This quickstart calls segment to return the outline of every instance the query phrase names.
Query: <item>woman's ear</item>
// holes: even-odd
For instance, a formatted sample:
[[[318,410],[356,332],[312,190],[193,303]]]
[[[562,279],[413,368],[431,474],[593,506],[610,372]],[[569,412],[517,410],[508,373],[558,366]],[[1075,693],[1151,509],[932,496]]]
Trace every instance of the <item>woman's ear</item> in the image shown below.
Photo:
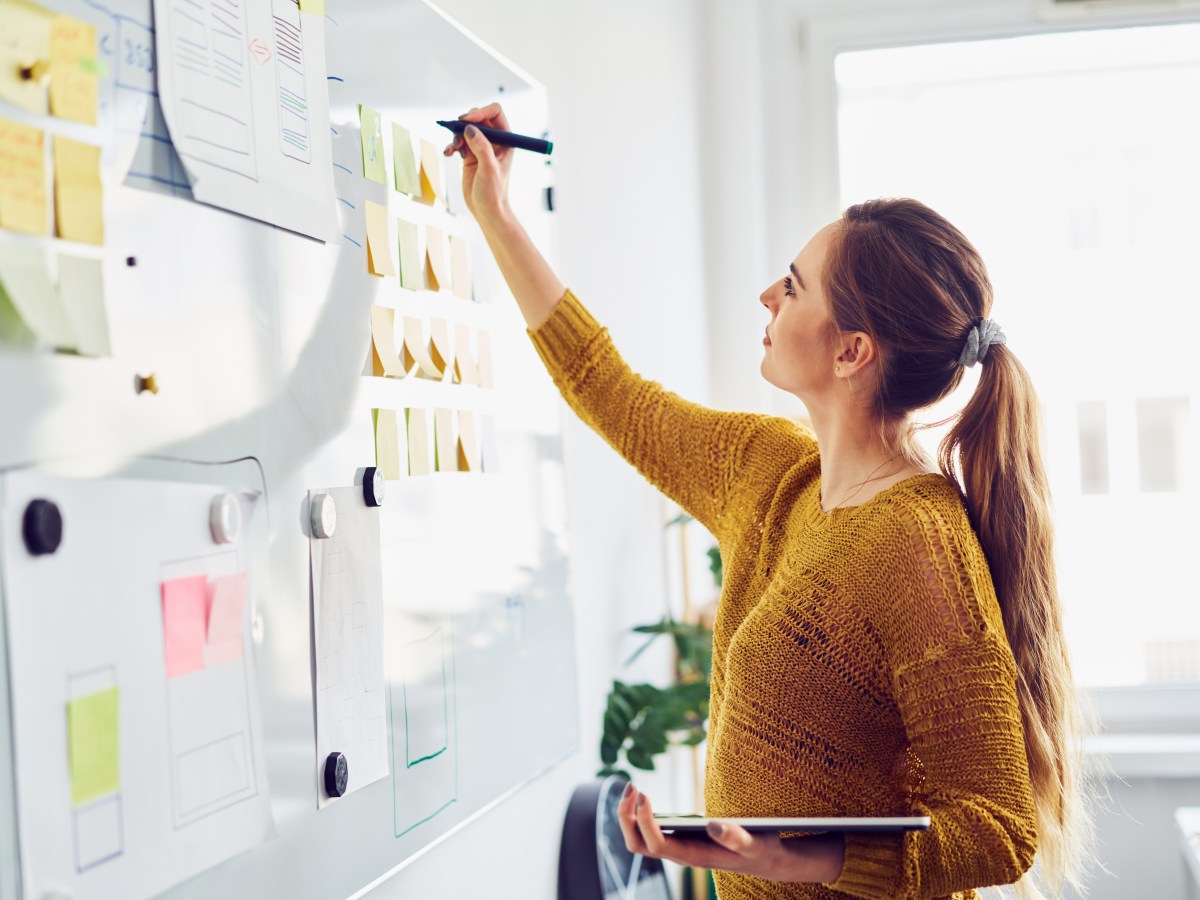
[[[835,375],[846,378],[861,374],[873,364],[877,356],[876,346],[870,335],[864,332],[843,332],[838,335],[837,346],[838,350],[835,360]]]

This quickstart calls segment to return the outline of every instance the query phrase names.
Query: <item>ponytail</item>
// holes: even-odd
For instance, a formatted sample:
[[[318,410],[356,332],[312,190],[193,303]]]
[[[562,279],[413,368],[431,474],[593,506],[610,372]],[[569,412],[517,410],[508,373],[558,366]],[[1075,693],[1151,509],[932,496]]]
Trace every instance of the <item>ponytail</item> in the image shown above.
[[[1040,856],[1038,867],[1057,896],[1064,882],[1080,888],[1085,864],[1090,858],[1091,810],[1085,801],[1082,741],[1090,726],[1078,704],[1064,634],[1055,571],[1050,493],[1039,446],[1040,417],[1037,399],[1027,372],[1007,346],[998,343],[988,351],[975,392],[938,449],[941,472],[962,487],[968,513],[988,561],[1007,636],[1017,665],[1017,689],[1038,823]],[[1037,896],[1037,888],[1026,879],[1017,890]]]

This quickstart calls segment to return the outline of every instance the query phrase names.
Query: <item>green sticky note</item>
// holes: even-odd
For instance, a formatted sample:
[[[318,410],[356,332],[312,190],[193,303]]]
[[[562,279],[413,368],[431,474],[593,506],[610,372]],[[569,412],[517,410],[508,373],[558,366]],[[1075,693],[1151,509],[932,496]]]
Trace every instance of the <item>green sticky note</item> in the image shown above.
[[[302,12],[308,12],[324,16],[325,14],[325,4],[324,0],[299,0],[299,7]]]
[[[117,790],[120,786],[119,765],[119,689],[114,687],[70,701],[67,706],[69,757],[73,805],[77,807]]]
[[[394,182],[396,190],[410,196],[418,195],[420,191],[417,167],[411,137],[407,129],[393,122],[392,126],[393,142]]]
[[[417,225],[397,218],[397,229],[400,263],[400,282],[402,287],[412,290],[420,290],[424,288],[424,261],[418,251],[418,234]]]
[[[361,143],[364,177],[381,184],[386,184],[386,170],[382,132],[382,122],[380,113],[362,104],[359,105]]]

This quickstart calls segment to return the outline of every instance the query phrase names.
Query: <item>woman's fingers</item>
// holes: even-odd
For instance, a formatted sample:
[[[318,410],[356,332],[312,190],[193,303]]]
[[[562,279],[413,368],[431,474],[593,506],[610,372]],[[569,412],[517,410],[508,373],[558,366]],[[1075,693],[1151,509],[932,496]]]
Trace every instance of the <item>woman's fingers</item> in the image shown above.
[[[758,841],[745,829],[738,825],[714,820],[709,823],[707,827],[708,836],[717,844],[741,856],[751,859],[761,854],[764,848],[762,842]]]
[[[460,119],[505,130],[511,130],[506,116],[500,104],[492,103],[482,108],[474,108],[459,116]]]
[[[631,853],[645,853],[645,845],[635,820],[634,811],[639,795],[631,782],[627,784],[618,807],[618,821],[628,849]]]

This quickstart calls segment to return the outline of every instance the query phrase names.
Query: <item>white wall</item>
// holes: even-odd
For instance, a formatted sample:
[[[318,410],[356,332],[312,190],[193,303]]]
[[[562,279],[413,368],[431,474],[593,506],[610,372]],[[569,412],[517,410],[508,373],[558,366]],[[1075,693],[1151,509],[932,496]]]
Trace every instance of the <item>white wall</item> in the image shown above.
[[[694,400],[707,400],[707,346],[702,247],[701,172],[696,150],[701,119],[699,9],[687,0],[593,4],[555,0],[443,0],[441,8],[486,43],[547,86],[553,127],[558,272],[610,331],[633,368]],[[375,889],[372,898],[554,898],[562,818],[573,789],[597,771],[601,715],[610,682],[636,643],[629,640],[627,627],[659,618],[664,587],[663,506],[656,491],[573,416],[565,428],[580,694],[581,742],[579,753]],[[656,776],[642,782],[660,806],[691,801],[673,791],[668,779]],[[644,676],[666,669],[661,655],[637,670]]]

